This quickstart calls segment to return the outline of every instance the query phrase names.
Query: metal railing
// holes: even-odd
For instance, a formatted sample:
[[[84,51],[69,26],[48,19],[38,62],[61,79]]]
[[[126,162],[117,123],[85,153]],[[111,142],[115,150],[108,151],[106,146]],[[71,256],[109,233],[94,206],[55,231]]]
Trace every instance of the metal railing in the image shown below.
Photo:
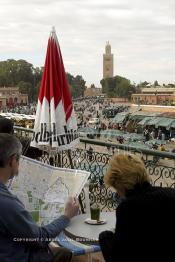
[[[113,153],[116,152],[131,153],[136,154],[140,156],[144,162],[153,184],[157,186],[170,187],[175,188],[175,153],[163,152],[156,150],[152,150],[144,149],[137,147],[130,146],[126,146],[123,144],[107,143],[102,141],[91,139],[80,139],[80,142],[84,144],[85,149],[75,148],[68,151],[64,151],[58,152],[53,156],[51,156],[45,152],[42,155],[39,160],[46,163],[50,163],[55,166],[67,168],[82,169],[90,172],[90,176],[89,180],[90,184],[89,188],[90,194],[90,200],[91,204],[95,202],[100,204],[101,210],[107,211],[111,211],[115,209],[119,200],[114,192],[111,188],[107,188],[104,184],[103,179],[105,173],[110,159]],[[27,140],[32,137],[33,130],[23,128],[15,127],[15,132],[18,137],[22,138]],[[88,150],[86,145],[94,145],[100,148],[110,148],[112,149],[110,153],[102,153]],[[83,204],[85,203],[85,195],[83,190],[80,197],[81,197]]]

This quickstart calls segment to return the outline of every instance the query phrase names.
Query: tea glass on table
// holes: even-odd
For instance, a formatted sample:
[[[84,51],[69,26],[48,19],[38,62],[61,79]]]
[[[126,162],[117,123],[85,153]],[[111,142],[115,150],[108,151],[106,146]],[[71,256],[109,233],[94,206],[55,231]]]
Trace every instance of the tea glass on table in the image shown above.
[[[90,208],[91,220],[101,221],[100,220],[100,208],[97,204],[93,204]]]

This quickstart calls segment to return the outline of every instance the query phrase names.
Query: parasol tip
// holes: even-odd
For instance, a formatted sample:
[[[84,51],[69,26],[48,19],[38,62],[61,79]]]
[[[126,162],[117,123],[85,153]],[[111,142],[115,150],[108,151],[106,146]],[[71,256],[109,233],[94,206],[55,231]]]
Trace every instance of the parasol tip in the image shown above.
[[[56,32],[55,27],[56,26],[52,26],[52,31],[50,32],[55,33]]]

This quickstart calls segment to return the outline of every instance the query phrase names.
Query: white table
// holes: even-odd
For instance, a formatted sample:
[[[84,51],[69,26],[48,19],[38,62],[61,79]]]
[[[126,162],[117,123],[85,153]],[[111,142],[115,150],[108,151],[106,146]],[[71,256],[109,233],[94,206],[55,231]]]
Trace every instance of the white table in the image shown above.
[[[78,215],[71,219],[70,225],[65,229],[65,235],[66,235],[78,242],[81,242],[85,244],[91,244],[98,243],[98,239],[99,235],[102,231],[114,229],[116,224],[116,213],[114,212],[101,212],[100,215],[100,219],[105,219],[106,221],[106,223],[101,225],[92,225],[85,223],[85,219],[90,218],[90,214],[82,214]]]

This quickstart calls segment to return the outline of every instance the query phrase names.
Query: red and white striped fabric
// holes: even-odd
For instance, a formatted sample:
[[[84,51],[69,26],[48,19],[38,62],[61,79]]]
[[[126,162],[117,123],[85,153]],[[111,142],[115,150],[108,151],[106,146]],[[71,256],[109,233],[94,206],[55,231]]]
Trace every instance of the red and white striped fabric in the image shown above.
[[[34,134],[31,146],[37,147],[48,146],[51,148],[56,148],[60,150],[68,149],[74,146],[79,141],[78,137],[77,128],[77,124],[73,108],[72,100],[66,76],[63,62],[61,52],[55,30],[53,29],[49,37],[46,57],[44,69],[39,93],[37,109],[34,128]]]

